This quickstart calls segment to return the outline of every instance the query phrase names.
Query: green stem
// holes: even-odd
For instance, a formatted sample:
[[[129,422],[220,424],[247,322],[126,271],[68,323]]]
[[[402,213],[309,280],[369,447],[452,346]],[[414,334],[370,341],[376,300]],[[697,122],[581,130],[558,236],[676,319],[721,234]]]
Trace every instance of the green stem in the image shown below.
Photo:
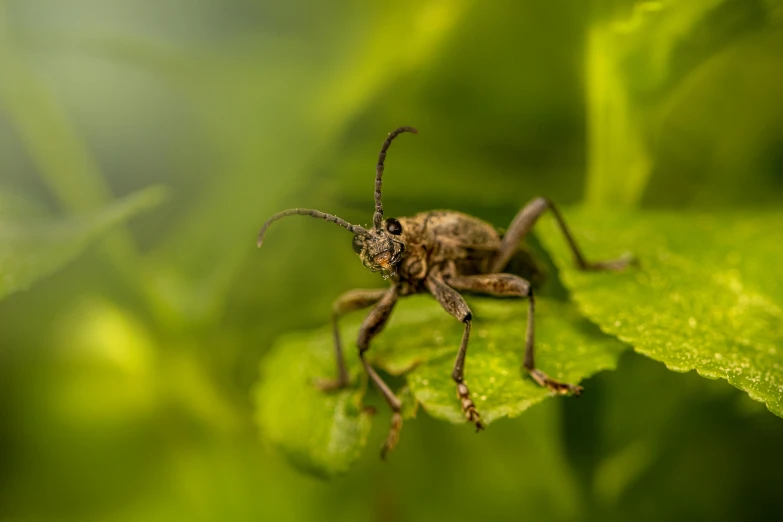
[[[595,22],[589,31],[586,57],[588,141],[588,172],[586,186],[586,204],[594,206],[604,206],[608,204],[623,207],[633,207],[638,205],[642,197],[652,169],[652,160],[645,134],[645,127],[638,111],[634,110],[624,79],[619,70],[619,59],[622,43],[614,29],[612,19]]]

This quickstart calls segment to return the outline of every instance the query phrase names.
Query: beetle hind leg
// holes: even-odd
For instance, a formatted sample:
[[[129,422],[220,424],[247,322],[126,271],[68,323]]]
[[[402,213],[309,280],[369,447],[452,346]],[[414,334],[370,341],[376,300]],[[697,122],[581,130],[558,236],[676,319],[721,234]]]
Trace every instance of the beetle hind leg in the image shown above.
[[[636,264],[637,260],[632,256],[626,255],[616,259],[592,262],[587,260],[583,255],[558,209],[551,201],[545,198],[536,198],[525,206],[512,221],[491,264],[490,273],[501,272],[509,262],[521,241],[532,229],[542,214],[548,210],[553,214],[568,244],[578,268],[584,271],[620,271],[631,265]]]
[[[535,367],[534,348],[534,330],[535,300],[532,290],[528,289],[527,295],[528,299],[528,315],[526,331],[525,348],[523,367],[540,386],[545,387],[557,394],[564,395],[571,394],[580,395],[583,390],[581,386],[561,382],[551,378],[545,373]]]
[[[448,284],[455,289],[496,296],[517,297],[526,297],[528,301],[528,310],[523,367],[540,386],[545,387],[558,394],[570,394],[579,395],[584,389],[580,386],[574,385],[557,381],[535,367],[534,354],[534,331],[535,300],[530,283],[521,277],[511,274],[499,273],[491,274],[453,277],[448,280]]]

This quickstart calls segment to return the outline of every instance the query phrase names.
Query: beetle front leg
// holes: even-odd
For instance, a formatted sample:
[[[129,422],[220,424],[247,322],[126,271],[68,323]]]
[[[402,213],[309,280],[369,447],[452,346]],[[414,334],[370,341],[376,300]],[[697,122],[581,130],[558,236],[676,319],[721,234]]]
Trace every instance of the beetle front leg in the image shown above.
[[[573,393],[577,395],[581,393],[583,387],[560,382],[551,378],[545,373],[535,367],[534,354],[534,327],[535,299],[529,282],[518,276],[510,274],[500,273],[494,274],[452,277],[448,281],[448,285],[458,290],[460,290],[497,296],[508,296],[527,297],[529,304],[526,333],[524,361],[523,366],[540,386],[545,387],[560,394]]]
[[[631,257],[624,257],[613,260],[593,262],[587,261],[582,254],[557,207],[549,200],[545,198],[536,198],[525,206],[515,217],[504,236],[499,249],[493,260],[490,272],[501,272],[506,266],[516,250],[521,240],[528,234],[542,214],[547,210],[551,211],[568,243],[578,268],[587,271],[617,271],[623,269],[635,260]]]
[[[401,402],[368,362],[365,358],[365,354],[369,347],[370,342],[383,328],[387,322],[396,303],[398,296],[396,286],[385,291],[375,307],[365,319],[360,328],[357,342],[360,358],[366,372],[375,386],[392,410],[392,419],[389,433],[381,451],[381,457],[385,459],[386,454],[396,446],[402,426]]]
[[[431,275],[424,281],[431,294],[435,297],[445,310],[464,324],[463,335],[452,373],[452,377],[457,386],[457,395],[460,400],[463,413],[468,421],[474,423],[477,432],[484,429],[480,415],[470,397],[470,391],[464,380],[464,367],[468,343],[471,327],[472,313],[464,299],[456,290],[446,284],[439,276]]]
[[[342,295],[334,302],[332,312],[332,321],[336,363],[337,367],[337,379],[322,379],[317,382],[317,386],[324,391],[331,391],[343,388],[348,384],[349,378],[344,358],[339,330],[339,317],[347,313],[369,307],[380,301],[389,289],[373,289],[371,290],[352,290],[347,292]]]

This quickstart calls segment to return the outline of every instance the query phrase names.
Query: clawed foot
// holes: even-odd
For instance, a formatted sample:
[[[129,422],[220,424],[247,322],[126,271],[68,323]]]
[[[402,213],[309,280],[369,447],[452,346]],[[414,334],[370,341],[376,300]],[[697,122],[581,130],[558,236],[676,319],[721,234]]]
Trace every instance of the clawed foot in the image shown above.
[[[618,259],[598,262],[586,263],[583,267],[584,270],[593,271],[621,271],[630,266],[639,266],[639,260],[631,254],[626,253]]]
[[[399,436],[402,425],[402,417],[400,413],[394,412],[392,418],[390,430],[386,440],[381,450],[381,457],[384,461],[387,453],[395,448],[399,440]],[[324,392],[331,392],[338,391],[345,388],[348,383],[339,379],[319,379],[314,382],[315,387]],[[372,406],[365,406],[361,409],[365,414],[372,415],[376,415],[376,409]]]
[[[476,428],[477,433],[485,428],[481,421],[480,415],[470,397],[470,393],[468,387],[463,383],[459,383],[457,386],[457,395],[461,402],[463,413],[468,421],[474,423]]]
[[[386,440],[381,450],[380,456],[382,460],[385,460],[387,453],[395,448],[399,440],[399,438],[403,420],[402,415],[398,412],[394,412],[392,416],[390,430]]]
[[[581,386],[564,383],[552,379],[542,371],[535,369],[530,371],[531,376],[540,386],[545,387],[558,394],[563,395],[571,394],[580,395],[583,390]]]
[[[324,392],[331,392],[338,391],[345,388],[349,384],[345,381],[340,379],[317,379],[314,383],[315,387]]]

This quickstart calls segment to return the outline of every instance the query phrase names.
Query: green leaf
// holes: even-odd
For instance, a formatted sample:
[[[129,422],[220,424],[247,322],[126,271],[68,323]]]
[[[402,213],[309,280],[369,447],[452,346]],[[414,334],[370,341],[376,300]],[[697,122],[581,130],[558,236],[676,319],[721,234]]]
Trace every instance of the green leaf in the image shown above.
[[[90,243],[114,226],[122,222],[134,214],[161,201],[164,192],[159,188],[155,187],[137,193],[117,201],[103,209],[85,214],[66,218],[54,217],[43,217],[33,204],[24,202],[24,198],[3,194],[0,198],[0,265],[0,299],[26,288],[39,279],[48,275],[75,258]]]
[[[267,438],[283,450],[298,467],[322,476],[330,476],[346,471],[359,456],[367,440],[369,421],[360,404],[366,384],[352,344],[364,314],[356,313],[344,320],[341,328],[352,382],[360,384],[338,393],[322,393],[313,386],[316,379],[335,376],[331,328],[325,328],[309,333],[288,336],[279,341],[262,364],[261,378],[256,390],[259,422]],[[461,325],[449,315],[430,296],[415,296],[399,302],[387,327],[374,341],[367,357],[375,367],[394,375],[405,374],[408,384],[399,394],[406,419],[415,416],[416,402],[434,417],[457,423],[464,422],[451,373],[462,331]],[[482,298],[469,300],[475,316],[465,371],[466,381],[486,425],[504,416],[512,417],[552,395],[549,391],[538,386],[521,369],[524,345],[527,303],[520,300],[497,300]],[[600,332],[596,327],[578,315],[573,304],[547,299],[537,299],[536,353],[538,366],[553,377],[575,383],[601,370],[614,368],[624,345]]]
[[[588,203],[601,204],[611,200],[621,205],[632,206],[640,200],[652,169],[652,161],[649,151],[650,129],[643,106],[637,98],[639,92],[645,92],[644,103],[650,105],[650,91],[660,97],[658,90],[667,78],[671,51],[680,37],[721,0],[711,0],[704,2],[638,2],[634,1],[616,2],[598,0],[592,6],[593,22],[589,30],[586,58],[589,137],[589,171],[587,189]]]
[[[717,215],[583,210],[568,213],[576,239],[590,260],[616,256],[625,250],[639,257],[641,267],[620,273],[584,273],[575,269],[570,252],[552,219],[545,219],[540,235],[561,271],[562,277],[582,312],[605,331],[633,345],[636,351],[666,364],[672,370],[683,372],[694,369],[707,378],[722,378],[764,404],[776,415],[783,416],[783,265],[780,261],[783,251],[780,235],[783,212],[739,213]]]
[[[367,442],[370,426],[369,414],[362,409],[361,403],[365,387],[347,389],[331,393],[322,392],[315,385],[318,380],[335,376],[335,365],[330,332],[325,330],[315,334],[291,335],[280,340],[267,356],[262,365],[260,381],[255,391],[257,410],[256,418],[265,435],[272,443],[281,448],[294,465],[317,476],[328,477],[345,472],[360,455]],[[351,371],[354,375],[359,366],[351,364]],[[356,357],[348,357],[350,362],[355,363]]]
[[[36,172],[52,193],[58,198],[65,208],[75,212],[84,212],[98,210],[111,201],[111,191],[86,143],[52,86],[35,69],[4,26],[4,8],[0,3],[0,75],[5,79],[0,85],[0,106],[9,122],[19,136],[36,168]],[[104,243],[113,262],[127,271],[135,272],[135,246],[128,230],[118,229],[115,234]]]
[[[527,310],[527,302],[481,299],[473,308],[476,318],[471,336],[465,372],[465,380],[484,423],[488,424],[501,417],[515,417],[531,406],[552,396],[548,390],[537,385],[521,367],[523,357]],[[536,302],[536,339],[535,350],[537,367],[555,379],[574,384],[602,370],[614,369],[624,345],[604,335],[593,325],[579,315],[572,304],[538,298]],[[418,367],[407,377],[412,391],[425,410],[435,417],[457,423],[465,422],[451,377],[458,338],[456,343],[452,343],[448,356],[431,358],[429,362]],[[450,326],[445,322],[434,318],[429,322],[430,326],[441,323],[444,329]],[[459,331],[457,325],[451,323],[450,328]]]
[[[586,59],[589,155],[589,170],[586,197],[588,203],[597,206],[609,203],[632,208],[641,200],[657,159],[653,153],[661,136],[661,128],[666,119],[671,116],[673,105],[692,84],[699,81],[709,60],[727,47],[737,45],[750,31],[759,31],[766,25],[772,6],[766,7],[759,1],[703,0],[699,2],[683,2],[675,0],[640,1],[634,0],[596,0],[592,5],[592,22],[588,30]]]

